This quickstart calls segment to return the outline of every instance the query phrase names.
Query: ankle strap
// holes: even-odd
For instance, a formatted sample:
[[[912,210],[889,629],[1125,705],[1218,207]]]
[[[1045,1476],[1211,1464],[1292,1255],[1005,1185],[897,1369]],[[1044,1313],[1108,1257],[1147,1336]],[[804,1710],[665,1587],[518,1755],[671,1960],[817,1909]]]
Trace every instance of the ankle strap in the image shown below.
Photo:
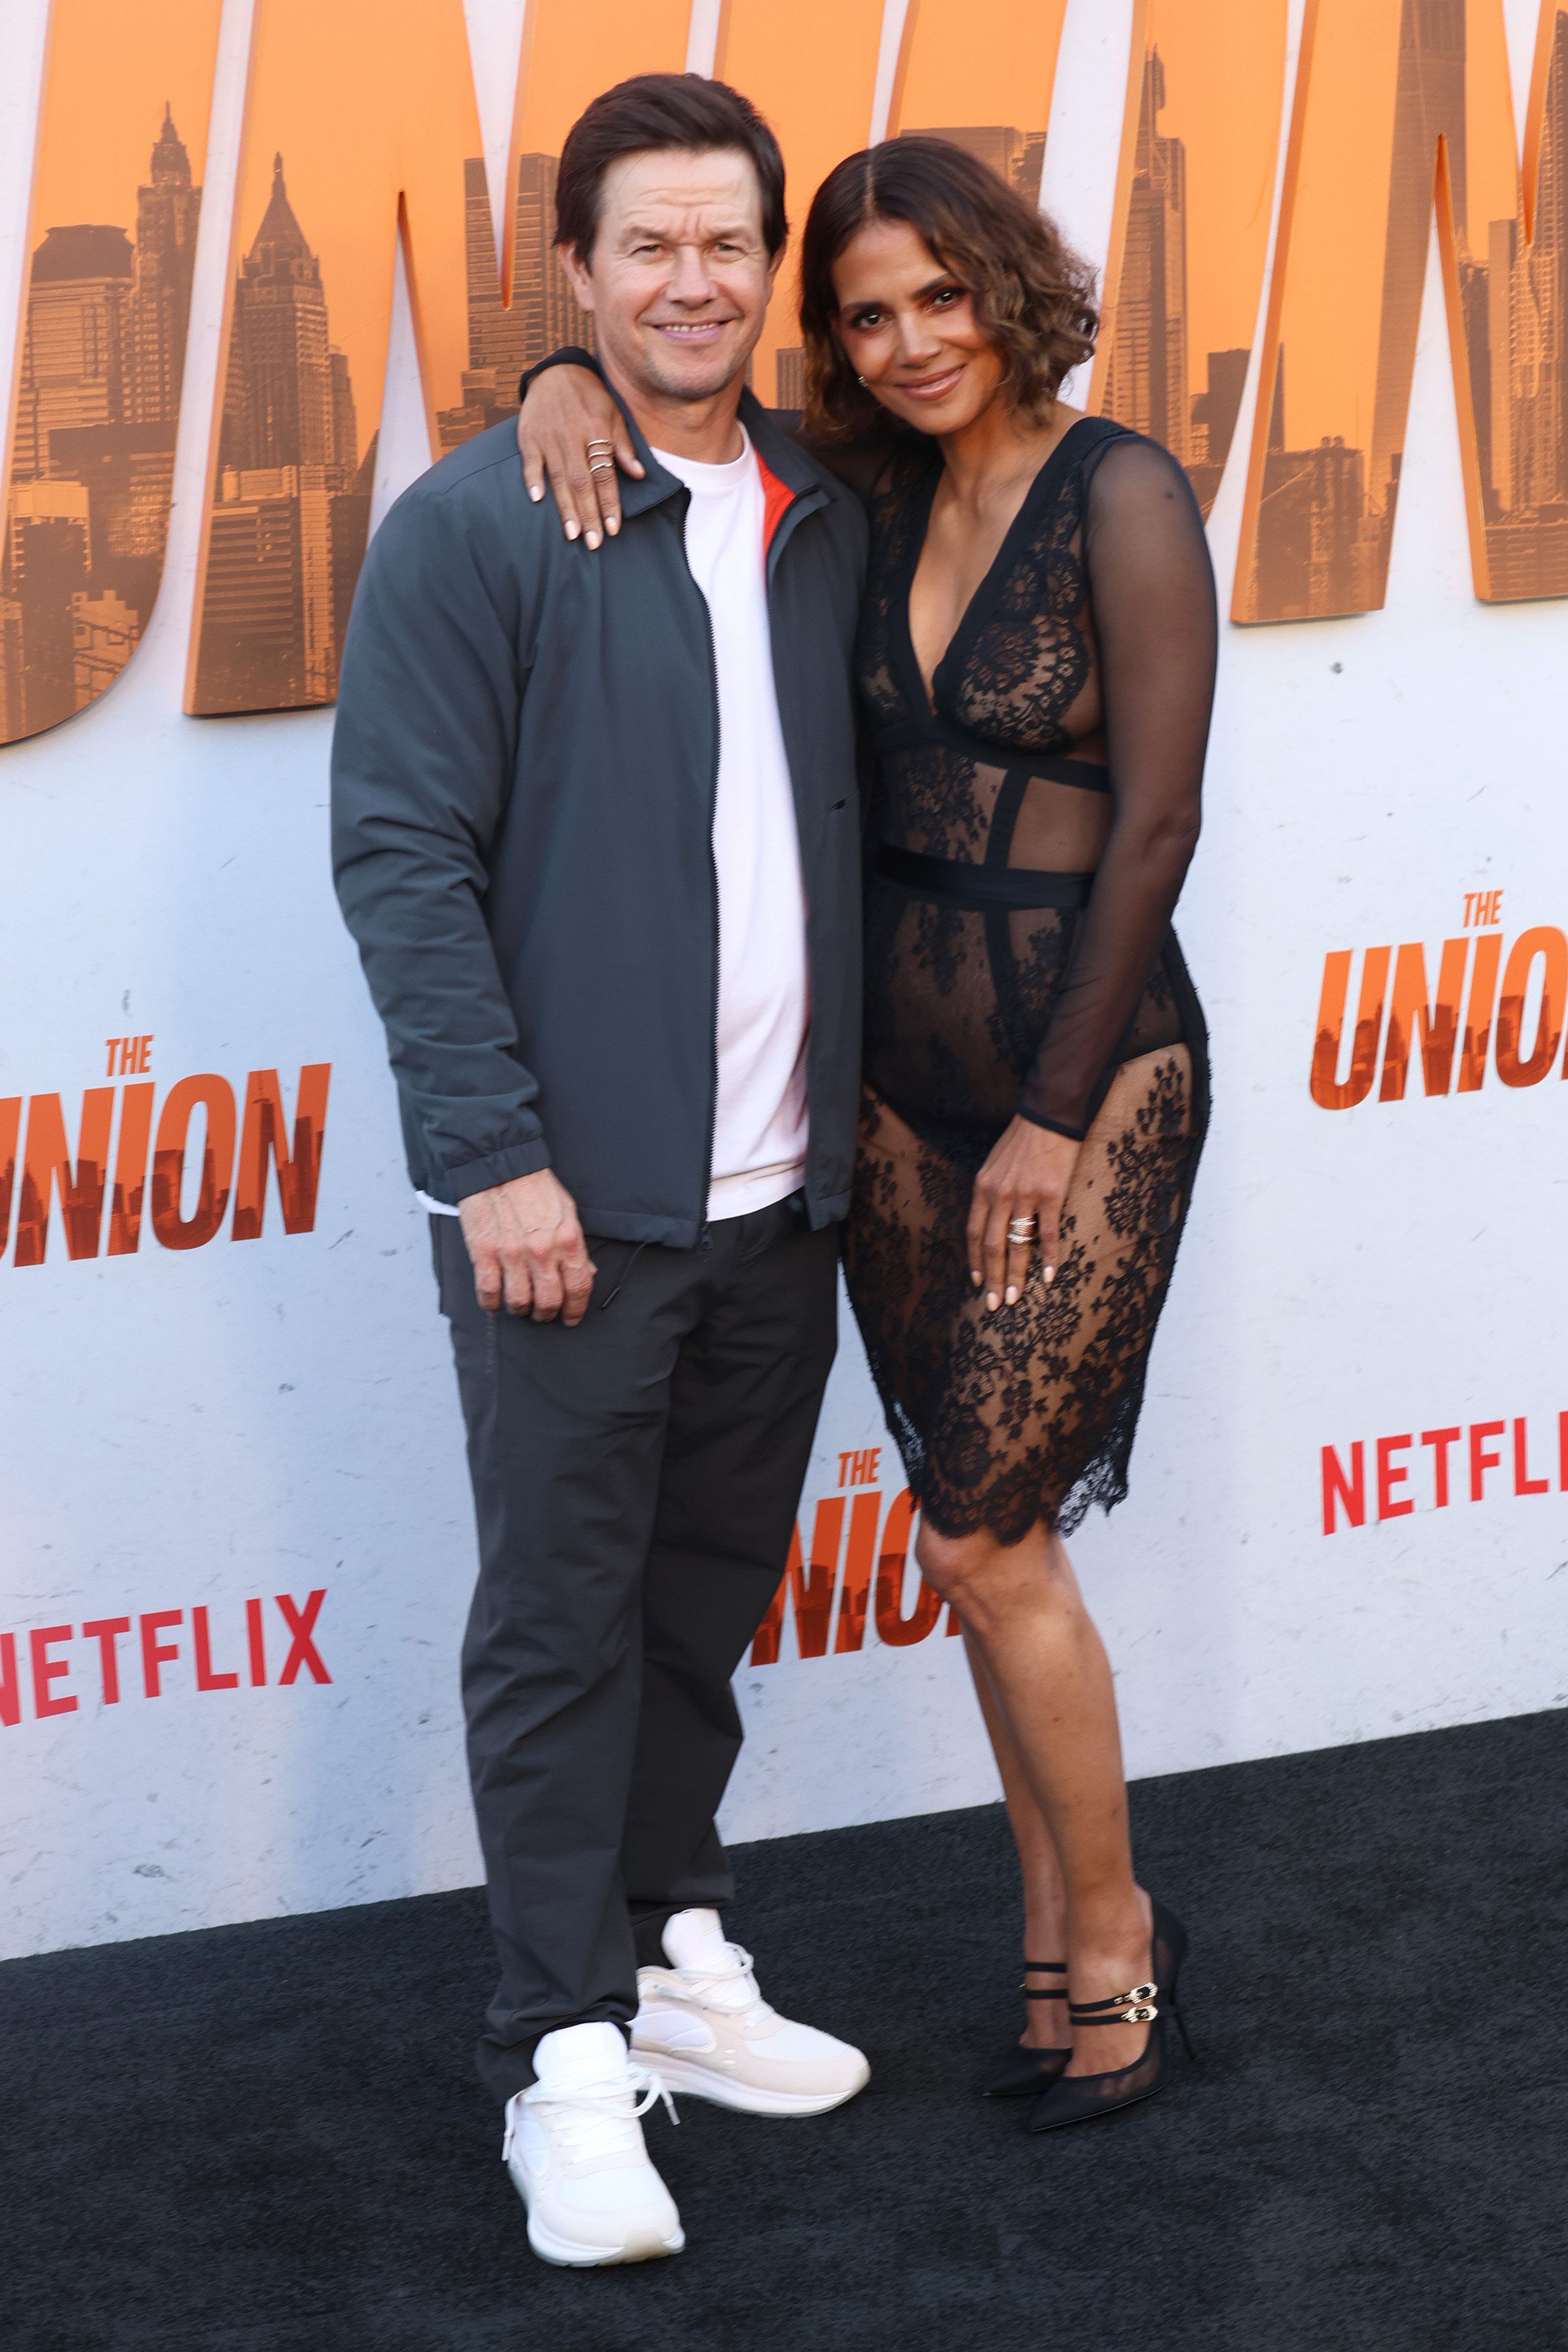
[[[1087,2003],[1069,2003],[1068,2016],[1074,2025],[1108,2025],[1152,2022],[1160,2013],[1155,2004],[1160,1989],[1157,1983],[1151,1981],[1109,1999]],[[1105,2014],[1116,2011],[1120,2014]]]
[[[1021,1980],[1020,1987],[1026,2000],[1050,1999],[1066,2000],[1068,1997],[1067,1988],[1035,1989]],[[1023,1964],[1026,1974],[1032,1972],[1067,1974],[1068,1963],[1037,1963],[1026,1960]]]
[[[1026,1972],[1044,1972],[1064,1974],[1068,1973],[1068,1964],[1064,1962],[1055,1963],[1045,1963],[1030,1962],[1026,1958],[1023,1964]]]

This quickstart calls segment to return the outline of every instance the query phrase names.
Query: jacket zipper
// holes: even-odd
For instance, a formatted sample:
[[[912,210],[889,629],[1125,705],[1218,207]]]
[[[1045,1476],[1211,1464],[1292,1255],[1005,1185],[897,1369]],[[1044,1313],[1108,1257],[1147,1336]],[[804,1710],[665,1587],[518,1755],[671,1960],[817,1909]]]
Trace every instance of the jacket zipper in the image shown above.
[[[784,549],[805,511],[818,511],[826,499],[798,490],[780,517],[768,549],[765,571],[765,598],[769,618],[771,653],[773,628],[773,594],[774,579]],[[807,1145],[805,1160],[802,1174],[808,1215],[815,1156],[809,1075],[810,1049],[807,1045]],[[807,965],[808,989],[810,982],[810,960],[808,944]],[[804,878],[805,843],[802,847]]]
[[[693,578],[691,583],[702,610],[709,665],[713,728],[713,751],[709,796],[706,843],[710,872],[712,959],[712,992],[710,1032],[710,1085],[699,1241],[706,1239],[709,1224],[708,1207],[712,1180],[712,1160],[717,1112],[718,1070],[717,1023],[720,994],[721,919],[718,871],[712,839],[716,814],[721,720],[716,657],[710,614],[707,602]],[[684,525],[690,492],[684,492],[680,514],[682,552],[684,561]]]

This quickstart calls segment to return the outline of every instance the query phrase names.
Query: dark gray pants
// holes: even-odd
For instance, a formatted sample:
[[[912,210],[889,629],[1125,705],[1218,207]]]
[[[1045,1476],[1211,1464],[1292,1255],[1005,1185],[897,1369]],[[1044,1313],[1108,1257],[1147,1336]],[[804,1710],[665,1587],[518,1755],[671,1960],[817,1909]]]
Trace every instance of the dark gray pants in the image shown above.
[[[713,1820],[742,1738],[730,1680],[778,1585],[836,1339],[836,1228],[812,1234],[792,1202],[714,1224],[690,1252],[589,1238],[598,1272],[585,1318],[574,1329],[480,1310],[458,1222],[431,1219],[442,1308],[450,1320],[475,1496],[480,1566],[461,1662],[470,1774],[501,1978],[478,2052],[480,2077],[502,2102],[531,2081],[531,2048],[544,2032],[595,2019],[628,2025],[637,2007],[637,1923],[647,1960],[658,1957],[657,1930],[673,1908],[722,1906],[733,1885]]]

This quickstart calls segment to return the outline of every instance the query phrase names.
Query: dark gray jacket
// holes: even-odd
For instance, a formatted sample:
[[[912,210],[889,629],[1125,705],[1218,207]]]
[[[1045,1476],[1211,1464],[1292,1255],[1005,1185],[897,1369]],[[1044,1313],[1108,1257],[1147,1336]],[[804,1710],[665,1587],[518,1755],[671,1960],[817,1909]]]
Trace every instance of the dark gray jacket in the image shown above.
[[[565,541],[552,500],[530,503],[510,421],[454,450],[396,502],[369,547],[347,635],[332,753],[332,854],[340,901],[387,1033],[413,1181],[447,1203],[550,1164],[574,1198],[587,1234],[690,1247],[705,1223],[716,1084],[717,887],[710,841],[718,763],[718,707],[708,610],[684,557],[685,488],[637,444],[647,478],[622,481],[623,530],[595,552]],[[860,501],[783,435],[748,394],[741,413],[764,464],[795,495],[773,531],[766,564],[773,670],[798,821],[811,987],[805,1193],[814,1226],[843,1216],[848,1202],[858,1085],[860,963],[858,787],[851,657],[867,541]]]

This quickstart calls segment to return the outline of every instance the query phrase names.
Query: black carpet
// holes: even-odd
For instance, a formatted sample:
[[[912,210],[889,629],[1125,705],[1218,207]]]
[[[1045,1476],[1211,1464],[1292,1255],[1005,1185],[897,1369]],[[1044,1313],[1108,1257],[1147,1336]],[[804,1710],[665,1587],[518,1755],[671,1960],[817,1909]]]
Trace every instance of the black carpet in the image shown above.
[[[614,2352],[647,2346],[684,2352],[970,2352],[973,2347],[1118,2352],[1548,2352],[1568,2346],[1564,1932],[1568,1712],[1142,1782],[1132,1792],[1140,1869],[1193,1931],[1184,1997],[1201,2059],[1157,2102],[1075,2132],[1027,2140],[1020,2114],[972,2097],[974,2074],[1017,2028],[1018,1906],[1001,1810],[963,1811],[742,1848],[731,1932],[752,1948],[774,2003],[860,2042],[873,2061],[868,2091],[826,2118],[765,2123],[684,2100],[679,2128],[651,2116],[648,2143],[680,2206],[689,2250],[673,2261],[596,2273],[552,2272],[532,2258],[468,2053],[492,1975],[481,1897],[472,1892],[42,1957],[0,1967],[0,2339],[7,2352],[118,2352],[203,2346],[240,2352]]]

